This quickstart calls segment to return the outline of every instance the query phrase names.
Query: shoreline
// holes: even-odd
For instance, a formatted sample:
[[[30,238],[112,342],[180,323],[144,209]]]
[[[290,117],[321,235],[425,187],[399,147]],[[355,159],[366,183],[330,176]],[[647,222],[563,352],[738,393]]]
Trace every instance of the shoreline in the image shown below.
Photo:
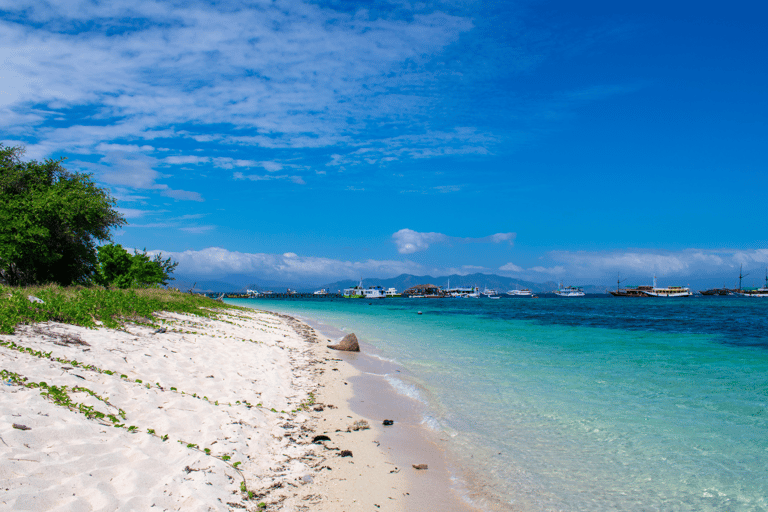
[[[1,505],[22,510],[60,510],[74,507],[93,510],[161,509],[170,510],[427,510],[441,502],[440,510],[473,510],[449,499],[434,482],[441,466],[430,457],[430,470],[420,472],[405,465],[396,440],[417,435],[405,422],[397,421],[393,427],[383,427],[380,418],[354,407],[358,391],[364,389],[364,375],[345,354],[325,347],[332,342],[306,323],[284,314],[257,310],[220,310],[216,318],[166,312],[157,314],[164,328],[127,324],[122,329],[88,328],[52,322],[18,326],[14,335],[0,335],[0,368],[6,371],[0,399],[0,477],[6,483]],[[52,397],[52,390],[63,392],[66,399]]]
[[[401,372],[395,363],[379,357],[374,346],[360,339],[361,353],[326,350],[332,357],[335,353],[350,368],[345,376],[351,385],[346,388],[347,403],[353,414],[366,418],[371,424],[379,426],[375,441],[387,458],[387,464],[392,464],[406,475],[407,494],[403,492],[404,510],[442,510],[460,512],[475,512],[482,510],[465,499],[471,494],[464,486],[469,477],[450,460],[443,443],[447,434],[435,431],[424,424],[423,419],[427,406],[423,401],[399,392],[386,377]],[[327,339],[329,343],[335,343],[348,333],[308,318],[301,317],[297,319]],[[428,470],[413,470],[413,464],[427,464]],[[383,419],[394,420],[394,425],[381,428]]]

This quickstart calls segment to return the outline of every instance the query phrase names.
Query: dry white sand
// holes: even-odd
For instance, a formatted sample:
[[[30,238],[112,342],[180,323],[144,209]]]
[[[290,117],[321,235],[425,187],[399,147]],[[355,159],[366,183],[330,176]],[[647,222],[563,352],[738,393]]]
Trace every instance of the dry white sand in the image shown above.
[[[0,367],[33,382],[67,388],[72,401],[108,415],[125,415],[116,428],[108,418],[92,418],[41,395],[43,389],[3,383],[0,387],[0,510],[66,511],[167,510],[264,510],[303,510],[336,511],[371,510],[404,510],[408,486],[405,468],[396,468],[377,444],[382,425],[369,421],[371,429],[346,431],[359,418],[347,406],[353,390],[345,382],[356,371],[325,347],[329,341],[301,322],[285,316],[257,311],[225,311],[215,320],[198,316],[162,313],[168,331],[156,334],[152,328],[128,324],[124,330],[90,329],[55,323],[19,326],[15,335],[0,335],[1,340],[52,354],[48,359],[0,345]],[[313,444],[315,436],[325,433],[331,440]],[[111,375],[83,367],[89,365],[111,371]],[[75,387],[87,388],[103,400],[98,399]],[[352,451],[352,456],[342,457],[342,450]]]

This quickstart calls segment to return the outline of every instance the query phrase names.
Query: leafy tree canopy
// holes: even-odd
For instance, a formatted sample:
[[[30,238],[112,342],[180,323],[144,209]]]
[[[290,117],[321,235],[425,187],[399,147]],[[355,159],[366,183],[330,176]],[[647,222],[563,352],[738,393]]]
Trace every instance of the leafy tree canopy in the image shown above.
[[[65,160],[23,161],[24,150],[20,147],[6,147],[0,143],[0,280],[10,285],[24,285],[53,282],[65,285],[88,282],[96,269],[97,261],[96,241],[110,241],[110,229],[125,224],[125,220],[115,209],[115,201],[106,190],[96,186],[88,174],[70,173],[60,163]]]
[[[146,249],[142,252],[134,251],[133,256],[119,244],[107,244],[98,248],[98,256],[99,264],[95,279],[98,284],[120,288],[147,287],[161,285],[167,285],[169,280],[173,279],[170,275],[179,263],[173,262],[171,258],[163,259],[161,254],[157,254],[152,258],[147,254]]]

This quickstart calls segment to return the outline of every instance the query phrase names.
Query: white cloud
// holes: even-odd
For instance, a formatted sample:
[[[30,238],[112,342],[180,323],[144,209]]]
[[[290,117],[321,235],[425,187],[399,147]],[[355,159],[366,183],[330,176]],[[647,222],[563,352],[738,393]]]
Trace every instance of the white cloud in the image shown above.
[[[144,216],[149,213],[154,213],[146,210],[135,209],[129,208],[117,208],[117,211],[127,219],[140,218]]]
[[[446,244],[455,243],[459,244],[464,243],[496,243],[507,242],[511,245],[513,245],[516,233],[499,233],[485,237],[477,238],[469,238],[453,237],[440,233],[430,232],[422,233],[406,228],[398,231],[392,235],[395,244],[400,254],[410,254],[428,249],[431,244],[436,244],[441,243]]]
[[[375,275],[381,277],[389,277],[407,273],[420,274],[425,270],[421,265],[408,261],[378,260],[369,260],[357,262],[326,258],[302,256],[291,252],[283,254],[245,253],[227,250],[219,247],[211,247],[197,251],[172,252],[156,250],[148,252],[152,254],[161,252],[165,257],[170,257],[179,262],[178,273],[183,274],[205,276],[218,276],[230,274],[252,274],[259,277],[291,280],[308,279],[329,279],[358,278],[362,275]]]
[[[428,249],[430,244],[439,243],[444,243],[448,241],[449,237],[440,233],[421,233],[406,228],[398,231],[392,235],[395,243],[400,254],[410,254]]]
[[[523,268],[514,264],[510,262],[500,267],[499,270],[509,272],[523,272],[524,270]]]
[[[531,271],[555,275],[556,274],[561,274],[565,272],[565,268],[561,266],[550,267],[550,268],[540,266],[536,266],[529,269]]]
[[[201,157],[190,155],[186,155],[184,156],[169,156],[163,159],[163,162],[167,164],[197,164],[206,163],[211,160],[207,157]]]

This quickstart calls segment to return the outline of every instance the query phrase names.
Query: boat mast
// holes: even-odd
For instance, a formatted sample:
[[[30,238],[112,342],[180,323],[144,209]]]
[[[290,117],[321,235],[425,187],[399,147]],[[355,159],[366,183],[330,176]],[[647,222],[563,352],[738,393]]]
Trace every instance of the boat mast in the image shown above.
[[[742,289],[742,281],[743,277],[745,277],[749,275],[749,273],[747,274],[742,274],[743,264],[740,265],[739,285],[739,291],[743,290]]]

